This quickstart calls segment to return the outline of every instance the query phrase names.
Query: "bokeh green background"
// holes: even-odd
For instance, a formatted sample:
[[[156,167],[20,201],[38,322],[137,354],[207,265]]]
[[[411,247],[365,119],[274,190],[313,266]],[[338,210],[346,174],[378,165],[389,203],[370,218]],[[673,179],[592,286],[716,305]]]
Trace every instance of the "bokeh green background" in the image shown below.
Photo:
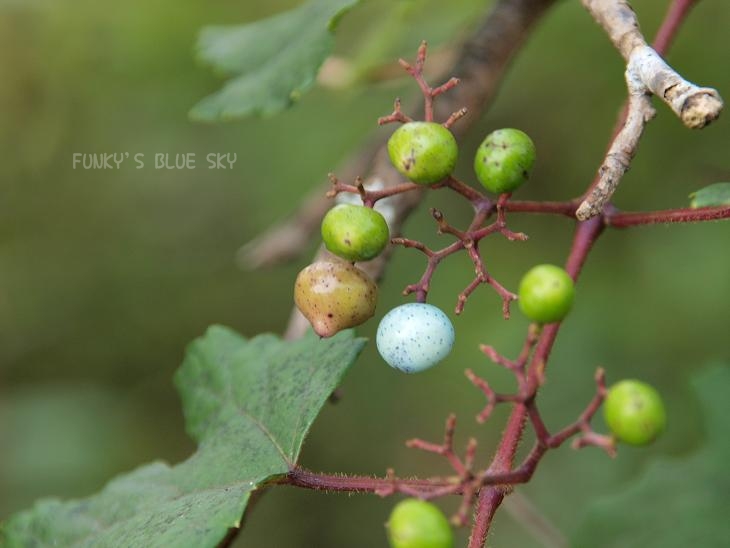
[[[177,462],[191,452],[171,379],[187,344],[213,322],[229,325],[246,335],[283,330],[290,312],[292,280],[316,247],[315,241],[297,263],[264,272],[243,272],[233,261],[238,247],[281,218],[374,131],[376,117],[390,111],[392,98],[414,91],[406,79],[338,92],[316,88],[291,110],[273,118],[222,125],[195,125],[187,120],[187,110],[221,82],[194,62],[192,47],[202,25],[253,21],[297,4],[290,1],[182,1],[0,0],[0,517],[29,506],[38,496],[80,497],[96,491],[111,476],[158,457]],[[610,380],[635,376],[659,386],[668,403],[669,429],[662,441],[648,450],[623,449],[615,462],[593,449],[577,453],[565,448],[547,456],[535,479],[521,491],[567,535],[577,527],[583,506],[595,497],[622,489],[657,455],[689,453],[703,441],[698,404],[687,383],[694,372],[730,356],[730,224],[716,223],[609,232],[591,256],[580,284],[576,306],[557,342],[540,402],[550,426],[557,427],[573,419],[591,395],[594,368],[605,365]],[[303,464],[317,470],[380,474],[391,465],[402,474],[445,473],[440,460],[404,449],[402,440],[415,436],[437,439],[449,411],[460,416],[459,443],[472,433],[480,438],[479,459],[486,460],[498,439],[507,409],[480,428],[471,419],[484,401],[462,376],[464,367],[474,367],[501,388],[510,389],[510,378],[479,355],[478,343],[491,343],[510,356],[519,348],[527,323],[517,312],[509,322],[502,321],[497,297],[485,288],[477,292],[455,324],[458,336],[455,352],[438,368],[418,376],[404,376],[386,367],[370,345],[345,382],[341,402],[323,411],[304,449]],[[578,2],[560,2],[539,27],[512,68],[497,101],[464,143],[459,175],[470,179],[470,155],[486,132],[503,125],[522,128],[535,139],[539,156],[536,172],[521,198],[564,199],[580,193],[595,172],[624,92],[621,60]],[[701,132],[689,132],[660,104],[658,118],[649,126],[638,155],[616,198],[620,208],[643,209],[684,206],[690,191],[730,177],[730,126],[726,118]],[[281,487],[265,496],[251,515],[238,545],[269,547],[385,546],[383,527],[393,501],[366,496],[330,496]],[[398,34],[373,33],[394,5],[390,0],[369,0],[345,18],[338,34],[337,52],[351,55],[372,46],[383,61],[412,55],[421,38],[443,47],[469,32],[490,2],[419,0]],[[694,11],[668,59],[689,79],[714,86],[730,97],[726,28],[730,25],[730,5],[707,0]],[[570,243],[571,223],[562,219],[514,215],[510,224],[532,236],[527,244],[488,240],[482,248],[493,274],[514,289],[522,272],[537,262],[562,262]],[[399,249],[382,285],[378,316],[402,301],[400,289],[420,276],[420,256]],[[439,268],[431,300],[449,311],[472,273],[467,259],[457,256]],[[119,171],[73,170],[71,156],[75,153],[124,152],[145,154],[146,168],[137,171],[129,160]],[[500,513],[491,541],[496,546],[539,546],[508,511]],[[197,153],[198,170],[155,170],[152,161],[155,153]],[[647,35],[657,28],[666,2],[634,1]],[[406,225],[407,234],[437,244],[432,222],[423,207]],[[465,205],[440,193],[428,198],[456,222],[469,214]],[[210,152],[237,153],[234,170],[208,170],[203,158]],[[377,318],[359,330],[372,337]]]

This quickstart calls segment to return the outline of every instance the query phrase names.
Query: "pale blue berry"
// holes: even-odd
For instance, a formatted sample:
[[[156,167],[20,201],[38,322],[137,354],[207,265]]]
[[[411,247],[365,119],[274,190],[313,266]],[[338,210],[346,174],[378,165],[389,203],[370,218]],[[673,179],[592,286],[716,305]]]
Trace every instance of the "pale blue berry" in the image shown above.
[[[382,357],[391,367],[407,373],[420,372],[437,364],[449,354],[454,343],[455,335],[453,325],[445,313],[435,306],[424,303],[408,303],[395,308],[385,315],[379,325],[376,337],[377,348]]]

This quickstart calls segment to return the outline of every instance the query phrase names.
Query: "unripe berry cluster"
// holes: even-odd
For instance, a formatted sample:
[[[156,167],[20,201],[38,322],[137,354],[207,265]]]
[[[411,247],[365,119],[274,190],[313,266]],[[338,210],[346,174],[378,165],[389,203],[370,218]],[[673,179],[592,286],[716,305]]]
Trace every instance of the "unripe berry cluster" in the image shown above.
[[[320,336],[329,337],[344,329],[359,325],[374,315],[377,297],[377,289],[374,282],[353,263],[375,259],[386,247],[390,237],[388,225],[383,216],[373,208],[374,201],[366,202],[364,188],[359,186],[365,205],[341,204],[333,207],[322,220],[321,231],[324,247],[335,256],[331,260],[310,265],[300,272],[295,287],[295,303]],[[439,309],[423,302],[401,305],[384,316],[377,331],[377,345],[381,355],[389,365],[404,372],[413,373],[430,368],[449,354],[454,342],[454,328],[447,315]],[[390,137],[387,147],[391,161],[396,170],[412,182],[421,185],[436,185],[448,180],[455,168],[458,156],[458,145],[447,124],[401,120],[403,124]],[[474,165],[478,180],[489,190],[496,192],[511,192],[526,180],[535,158],[534,146],[528,136],[519,130],[505,129],[496,131],[487,136],[475,155]],[[534,303],[525,313],[536,321],[547,321],[545,311],[535,316],[533,308],[559,306],[541,294],[532,298],[526,292],[525,299]],[[569,302],[558,311],[562,318],[570,306]]]

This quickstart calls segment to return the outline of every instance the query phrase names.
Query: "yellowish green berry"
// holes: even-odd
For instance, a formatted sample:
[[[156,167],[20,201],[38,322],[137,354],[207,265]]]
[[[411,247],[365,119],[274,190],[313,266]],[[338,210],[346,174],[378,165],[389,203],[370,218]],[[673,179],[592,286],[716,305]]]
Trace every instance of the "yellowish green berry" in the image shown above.
[[[394,507],[387,525],[388,536],[391,548],[453,548],[454,544],[453,533],[448,521],[442,512],[434,504],[414,498],[410,498],[400,502]]]
[[[324,244],[331,253],[349,261],[366,261],[374,258],[381,253],[389,241],[389,229],[384,217],[378,212],[371,208],[359,205],[347,204],[340,204],[329,210],[323,219],[321,227],[321,232]]]
[[[455,167],[458,155],[458,147],[452,132],[438,123],[430,122],[409,122],[398,128],[391,136],[388,142],[388,151],[392,163],[399,172],[413,182],[421,184],[432,184],[440,182],[451,174]]]
[[[631,445],[639,446],[649,444],[664,430],[666,423],[666,417],[663,403],[659,394],[652,386],[637,380],[624,380],[609,388],[604,404],[604,416],[606,423],[611,431],[618,440]]]
[[[562,321],[571,309],[574,298],[574,282],[565,270],[555,265],[544,264],[533,267],[522,279],[518,290],[519,306],[523,313],[534,322],[545,324]]]
[[[528,178],[536,158],[536,153],[534,144],[528,135],[517,129],[506,128],[497,130],[489,134],[478,148],[474,161],[474,167],[477,178],[486,189],[496,194],[511,193],[524,183]]]
[[[326,262],[317,262],[308,266],[300,272],[296,280],[294,294],[296,306],[309,321],[317,334],[322,337],[330,337],[342,330],[362,324],[374,315],[377,298],[377,286],[367,274],[353,265],[344,261],[334,260]]]

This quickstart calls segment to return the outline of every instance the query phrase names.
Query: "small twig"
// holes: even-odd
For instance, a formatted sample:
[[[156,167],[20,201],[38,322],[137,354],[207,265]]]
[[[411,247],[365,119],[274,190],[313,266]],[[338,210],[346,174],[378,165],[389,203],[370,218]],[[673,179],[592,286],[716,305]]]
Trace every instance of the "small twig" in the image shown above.
[[[487,399],[487,404],[477,416],[477,421],[481,423],[487,421],[497,404],[506,402],[515,403],[524,403],[533,398],[538,385],[530,386],[525,370],[526,365],[537,342],[541,327],[537,324],[531,324],[528,330],[528,334],[517,359],[512,361],[499,353],[494,347],[487,345],[481,345],[480,350],[493,362],[511,371],[516,378],[518,389],[517,394],[498,394],[490,387],[487,381],[478,376],[468,368],[465,373],[468,379],[483,392]]]
[[[456,252],[463,247],[462,242],[458,241],[439,251],[433,251],[421,242],[405,238],[392,238],[391,241],[394,245],[401,245],[407,248],[413,248],[418,250],[425,254],[428,259],[426,268],[419,281],[415,284],[407,285],[402,294],[406,296],[416,292],[418,302],[425,302],[430,288],[430,283],[433,276],[438,265],[443,258]]]
[[[518,394],[503,394],[495,392],[488,383],[488,382],[475,374],[470,368],[464,372],[467,377],[477,388],[481,390],[487,399],[487,403],[480,413],[476,417],[477,422],[482,423],[486,422],[490,417],[495,408],[498,404],[507,402],[514,403],[523,401]]]
[[[700,87],[684,79],[664,61],[658,52],[647,44],[640,30],[636,16],[626,0],[582,0],[584,5],[598,23],[602,25],[614,45],[627,62],[626,76],[629,98],[628,114],[622,128],[614,139],[604,161],[599,169],[599,175],[576,212],[576,218],[583,220],[600,214],[626,172],[635,153],[643,130],[655,113],[648,96],[654,94],[664,101],[688,128],[699,129],[717,119],[723,107],[723,102],[718,92],[712,88]],[[688,13],[687,0],[675,0],[662,25],[658,47],[667,48],[680,23]]]
[[[575,439],[573,443],[575,448],[587,446],[591,445],[598,446],[603,449],[611,456],[615,456],[615,441],[611,438],[607,436],[603,436],[593,432],[590,423],[593,417],[598,411],[606,396],[607,391],[605,381],[605,371],[600,367],[596,372],[595,378],[596,386],[596,393],[590,403],[575,422],[553,435],[546,438],[540,438],[548,447],[553,448],[559,447],[568,439],[581,432],[581,437]]]
[[[456,454],[453,447],[453,440],[456,422],[455,415],[451,414],[446,421],[444,439],[441,444],[434,444],[418,439],[409,440],[406,446],[429,452],[445,457],[448,461],[460,480],[459,488],[452,488],[450,495],[458,491],[462,494],[462,501],[457,511],[452,518],[452,523],[457,526],[464,526],[468,521],[468,515],[473,505],[478,489],[478,485],[474,480],[472,469],[477,447],[477,442],[475,438],[470,438],[466,447],[463,461]],[[435,489],[429,496],[437,492]]]
[[[476,277],[458,296],[457,305],[455,309],[456,315],[461,314],[468,298],[479,285],[484,284],[490,285],[497,293],[502,300],[502,311],[504,319],[509,319],[510,315],[510,306],[511,302],[517,299],[517,295],[511,292],[490,275],[486,268],[478,248],[478,242],[474,240],[470,239],[465,241],[465,247],[474,265]]]
[[[528,332],[520,352],[516,360],[511,360],[502,355],[493,347],[489,345],[480,345],[480,350],[494,363],[511,370],[518,376],[518,379],[523,376],[526,365],[541,333],[541,326],[536,323],[532,323],[528,328]]]
[[[646,124],[654,117],[655,113],[649,98],[640,87],[633,88],[629,80],[629,91],[630,95],[626,120],[623,126],[613,141],[598,172],[598,181],[576,211],[576,216],[580,221],[599,215],[612,196],[624,175],[628,170],[638,147],[639,142]],[[627,70],[627,78],[631,77]]]
[[[413,248],[418,250],[425,254],[428,257],[432,257],[436,254],[422,242],[402,237],[392,238],[391,243],[395,245],[400,245],[406,248]]]
[[[477,205],[486,203],[491,204],[488,198],[483,194],[475,189],[452,176],[451,176],[445,181],[444,185],[450,188],[470,201],[476,207]]]
[[[394,110],[390,115],[382,117],[378,119],[378,125],[384,125],[390,123],[396,122],[403,123],[408,123],[413,121],[413,119],[402,112],[401,107],[401,102],[400,98],[396,98],[394,104]]]
[[[449,117],[443,124],[444,128],[450,129],[454,123],[463,117],[468,113],[468,109],[464,107],[459,110],[452,113]]]
[[[553,202],[547,201],[543,202],[533,201],[516,201],[512,200],[505,203],[504,210],[511,212],[519,212],[543,214],[552,214],[559,215],[574,219],[576,210],[578,206],[578,201],[558,202]]]
[[[497,226],[500,233],[507,239],[511,241],[526,241],[528,238],[527,234],[514,232],[507,228],[506,219],[506,205],[510,197],[510,194],[501,194],[497,203],[497,219],[495,223]]]
[[[427,122],[434,122],[433,100],[438,96],[454,88],[460,83],[460,79],[453,77],[442,85],[435,88],[430,87],[426,81],[423,74],[423,70],[427,54],[427,42],[423,40],[418,50],[415,66],[402,59],[399,60],[400,65],[412,76],[417,83],[424,97],[424,120]],[[466,114],[466,109],[462,107],[463,113],[452,120],[453,114],[449,119],[452,123]]]
[[[438,265],[442,259],[463,249],[467,251],[475,270],[475,277],[459,295],[455,309],[456,315],[461,314],[470,295],[482,284],[490,285],[502,299],[503,318],[508,319],[510,315],[510,303],[517,299],[517,295],[507,289],[489,274],[479,250],[479,240],[497,232],[510,240],[527,240],[526,235],[509,230],[506,225],[505,212],[509,194],[502,195],[496,205],[478,193],[471,194],[463,190],[463,183],[450,177],[446,183],[447,188],[452,188],[461,194],[470,196],[475,207],[474,217],[467,231],[460,230],[449,224],[442,212],[435,208],[431,208],[431,215],[438,224],[438,234],[449,234],[455,237],[457,241],[438,251],[434,251],[417,241],[405,238],[392,238],[392,243],[420,250],[428,257],[427,267],[419,282],[407,286],[404,291],[405,295],[416,293],[419,302],[425,302],[429,289],[431,279]],[[497,221],[485,227],[480,226],[496,207]]]
[[[471,454],[467,467],[467,459],[463,462],[454,451],[453,444],[456,422],[456,415],[450,414],[446,421],[444,432],[444,441],[440,444],[434,444],[418,438],[411,439],[406,442],[407,447],[437,454],[446,458],[459,478],[468,479],[471,475],[471,470],[470,466],[473,461],[473,454],[475,447],[466,452]],[[473,444],[470,440],[469,447]]]
[[[713,221],[725,219],[730,219],[730,206],[715,206],[715,207],[671,209],[649,212],[630,212],[606,211],[604,217],[605,225],[615,228],[627,228],[635,226],[676,223],[687,223]]]
[[[420,186],[411,182],[404,182],[399,184],[377,189],[366,188],[363,180],[360,176],[355,178],[355,184],[350,184],[342,183],[332,172],[328,176],[331,184],[331,188],[326,194],[327,198],[333,198],[343,193],[355,194],[359,195],[363,204],[368,207],[372,207],[379,201],[400,194],[411,191],[420,190],[424,189]]]
[[[448,223],[443,214],[438,208],[431,208],[430,213],[432,217],[436,222],[438,226],[437,234],[450,234],[456,237],[458,240],[465,241],[469,240],[468,234],[457,229]]]

